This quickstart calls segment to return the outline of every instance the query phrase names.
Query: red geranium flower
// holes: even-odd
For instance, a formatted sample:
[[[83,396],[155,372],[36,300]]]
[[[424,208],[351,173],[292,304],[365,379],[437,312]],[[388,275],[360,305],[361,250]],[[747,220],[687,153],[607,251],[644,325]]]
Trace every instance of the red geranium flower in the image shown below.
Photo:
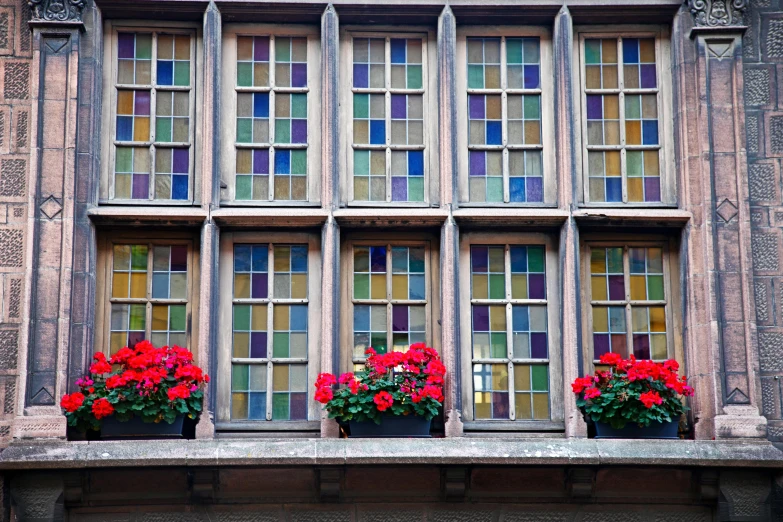
[[[658,405],[662,404],[663,400],[661,396],[657,392],[651,391],[647,391],[649,392],[642,393],[639,398],[646,408],[650,409],[654,405]]]
[[[108,400],[104,398],[100,398],[93,402],[92,407],[92,411],[95,417],[99,420],[110,415],[114,413],[114,408]]]
[[[67,412],[72,413],[79,409],[82,405],[85,399],[85,395],[79,392],[74,393],[69,395],[67,394],[62,397],[61,402],[61,407],[67,411]]]
[[[373,400],[376,405],[378,410],[382,412],[392,406],[394,400],[391,394],[385,391],[381,391],[374,396]]]

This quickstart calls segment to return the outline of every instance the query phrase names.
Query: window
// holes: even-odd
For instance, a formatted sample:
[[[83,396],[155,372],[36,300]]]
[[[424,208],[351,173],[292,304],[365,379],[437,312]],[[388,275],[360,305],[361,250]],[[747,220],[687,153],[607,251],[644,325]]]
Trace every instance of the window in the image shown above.
[[[133,347],[142,340],[148,340],[157,347],[171,345],[193,348],[194,339],[191,330],[191,316],[195,301],[193,268],[196,262],[192,241],[176,239],[154,240],[124,239],[122,234],[116,234],[121,238],[101,243],[101,261],[106,266],[105,275],[101,280],[104,290],[99,289],[98,296],[104,296],[103,304],[99,305],[96,313],[102,334],[95,336],[100,350],[112,355],[125,346]]]
[[[231,146],[224,161],[229,200],[241,204],[298,203],[317,202],[320,172],[318,142],[320,119],[318,98],[320,94],[319,49],[317,33],[303,28],[270,28],[247,26],[227,30],[224,39],[224,61],[227,70],[224,76],[224,104],[232,109],[225,115],[224,128]]]
[[[461,286],[463,297],[462,323],[467,331],[463,335],[463,369],[470,377],[463,388],[466,420],[491,430],[494,423],[497,429],[523,428],[525,420],[533,430],[536,423],[542,424],[544,429],[556,427],[563,417],[562,411],[558,329],[555,325],[559,311],[557,305],[556,253],[552,249],[549,239],[541,236],[528,236],[517,238],[468,233],[462,246],[461,263],[464,262]]]
[[[669,186],[667,170],[667,141],[671,133],[668,126],[668,95],[664,88],[668,79],[663,73],[669,69],[665,60],[668,49],[659,34],[647,33],[621,35],[580,34],[580,47],[583,115],[582,141],[584,146],[583,173],[587,180],[584,197],[586,202],[595,203],[661,204],[673,202],[673,192]]]
[[[110,86],[106,90],[111,110],[105,111],[110,121],[106,127],[111,129],[112,142],[106,163],[109,171],[108,182],[102,184],[102,198],[115,201],[160,202],[191,202],[194,198],[194,168],[195,90],[197,65],[196,56],[196,34],[195,30],[174,28],[137,30],[133,28],[117,27],[110,34],[107,56]]]
[[[232,376],[224,384],[228,392],[219,421],[304,421],[317,418],[317,409],[309,399],[310,386],[318,372],[318,357],[312,355],[313,345],[318,343],[317,307],[310,307],[311,302],[319,303],[318,254],[313,250],[320,247],[304,234],[267,235],[228,233],[221,258],[229,265],[221,270],[221,286],[232,289],[221,297],[221,316],[224,345],[231,350],[221,354],[219,364],[226,370],[221,374]]]
[[[536,29],[511,31],[499,36],[496,28],[460,30],[458,41],[458,83],[461,94],[460,113],[465,113],[464,132],[460,132],[461,170],[464,174],[460,184],[460,199],[464,202],[477,205],[532,204],[555,204],[554,162],[550,148],[552,141],[551,119],[553,114],[550,41],[547,33]]]
[[[348,120],[352,121],[349,131],[350,150],[348,160],[350,176],[349,191],[351,201],[360,204],[392,203],[397,204],[425,204],[431,201],[433,193],[428,186],[434,162],[432,121],[429,115],[429,107],[434,105],[428,78],[428,34],[369,34],[349,32],[347,60],[350,65],[350,100],[344,100],[350,109]]]

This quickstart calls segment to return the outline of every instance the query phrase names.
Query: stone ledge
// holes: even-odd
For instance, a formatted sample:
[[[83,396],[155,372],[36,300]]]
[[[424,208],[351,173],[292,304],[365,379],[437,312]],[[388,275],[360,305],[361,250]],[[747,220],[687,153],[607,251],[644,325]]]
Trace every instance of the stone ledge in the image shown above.
[[[580,465],[612,465],[702,467],[783,468],[783,452],[770,442],[745,440],[731,441],[598,440],[588,439],[513,439],[443,438],[437,439],[270,439],[258,440],[236,439],[175,441],[109,441],[101,442],[15,441],[0,454],[0,469],[10,470],[31,469],[67,469],[148,466],[280,466],[379,465]]]

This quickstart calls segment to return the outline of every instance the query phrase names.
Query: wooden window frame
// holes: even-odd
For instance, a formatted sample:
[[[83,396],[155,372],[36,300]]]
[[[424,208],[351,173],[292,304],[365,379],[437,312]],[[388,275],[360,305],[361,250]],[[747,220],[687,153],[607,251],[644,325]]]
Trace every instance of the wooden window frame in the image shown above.
[[[425,293],[426,297],[425,312],[426,343],[440,352],[440,325],[438,319],[440,312],[439,290],[440,286],[439,271],[439,244],[434,236],[427,234],[414,234],[391,233],[373,235],[367,234],[357,235],[343,242],[341,249],[341,271],[343,275],[341,282],[342,307],[340,311],[342,316],[340,337],[341,341],[340,368],[342,372],[353,371],[356,365],[362,365],[365,359],[355,356],[353,341],[354,327],[353,322],[354,304],[387,305],[387,350],[392,351],[392,323],[391,316],[392,304],[400,301],[392,299],[390,250],[387,251],[387,265],[386,300],[357,300],[353,298],[353,249],[357,246],[408,246],[425,248]],[[420,301],[403,300],[401,304],[422,305]]]
[[[666,26],[649,25],[603,26],[579,26],[574,28],[574,57],[572,74],[578,81],[577,87],[574,91],[574,105],[579,118],[578,132],[576,132],[578,161],[580,166],[577,170],[578,182],[581,188],[577,192],[580,206],[587,207],[656,208],[677,206],[677,193],[674,154],[674,134],[672,104],[671,43],[670,31]],[[623,37],[636,38],[654,38],[656,51],[656,70],[658,85],[654,91],[658,94],[659,164],[661,202],[627,202],[627,189],[625,129],[625,115],[622,61],[621,60],[622,48],[618,44],[618,89],[596,89],[596,93],[607,94],[619,93],[620,137],[621,142],[614,150],[621,151],[622,202],[592,202],[589,198],[589,186],[585,73],[584,40],[595,38],[611,38],[618,39]],[[646,89],[633,89],[633,94],[646,93]],[[611,146],[603,146],[599,150],[610,150]]]
[[[193,314],[199,310],[200,265],[199,238],[197,234],[182,232],[169,234],[150,231],[145,232],[127,230],[108,230],[99,232],[97,262],[95,322],[96,327],[95,342],[95,351],[110,354],[111,306],[113,302],[145,304],[147,309],[146,314],[146,332],[145,339],[150,340],[152,323],[151,316],[152,305],[156,303],[165,304],[183,304],[181,300],[152,298],[152,246],[161,245],[188,245],[187,298],[183,301],[186,306],[186,324],[187,348],[194,354],[194,360],[198,361],[198,321],[193,319]],[[143,299],[121,298],[112,298],[111,293],[113,266],[113,248],[114,244],[140,245],[145,244],[150,246],[148,259],[147,296]]]
[[[340,133],[345,167],[340,175],[341,199],[348,207],[429,207],[438,205],[440,181],[438,138],[438,114],[437,53],[437,37],[435,31],[414,25],[401,32],[399,27],[380,26],[369,31],[364,27],[348,26],[340,31],[340,60],[343,65],[340,71],[340,116],[344,130]],[[355,201],[353,185],[354,169],[353,150],[353,92],[385,94],[387,143],[382,147],[375,149],[361,147],[361,150],[386,150],[386,201]],[[392,90],[410,94],[423,94],[423,146],[419,149],[391,144],[391,113],[390,104]],[[424,202],[396,202],[391,200],[391,154],[392,150],[424,150]],[[353,87],[353,38],[386,38],[386,87],[377,89],[365,88],[357,89]],[[392,38],[422,38],[422,89],[391,89],[390,84],[391,78],[388,42]]]
[[[587,375],[600,362],[594,358],[592,312],[594,304],[592,297],[590,255],[591,247],[622,247],[626,299],[622,301],[596,301],[595,306],[622,306],[626,307],[627,343],[630,354],[633,349],[632,335],[633,330],[630,312],[631,305],[635,303],[640,306],[651,305],[660,305],[660,301],[635,301],[630,299],[629,267],[628,248],[663,248],[663,272],[665,299],[665,312],[667,332],[667,357],[684,364],[684,353],[682,339],[681,302],[680,289],[676,282],[680,281],[679,248],[675,239],[654,235],[640,239],[638,235],[620,235],[597,234],[583,238],[580,249],[581,269],[581,299],[584,304],[582,321],[583,331],[583,346],[582,361]]]
[[[469,232],[461,235],[459,250],[459,282],[460,322],[463,326],[460,339],[462,382],[462,416],[465,431],[484,432],[545,432],[562,431],[566,428],[564,420],[562,346],[560,331],[561,312],[560,293],[560,262],[556,240],[548,234],[538,233],[511,233]],[[510,246],[544,246],[547,296],[547,332],[549,376],[550,420],[510,420],[474,419],[472,331],[471,308],[473,301],[471,293],[471,249],[473,245],[506,246],[506,257]],[[507,304],[513,302],[541,304],[540,300],[519,300],[505,299],[497,300],[497,304]],[[509,371],[509,389],[511,394],[513,383],[513,371]],[[511,285],[507,277],[506,286]],[[512,402],[510,412],[515,407]]]
[[[221,181],[226,188],[221,189],[221,206],[264,207],[307,207],[320,206],[322,173],[321,165],[321,43],[319,27],[310,25],[286,24],[244,24],[234,23],[223,26],[222,45],[221,111],[220,120],[222,136],[221,161]],[[237,36],[307,37],[307,58],[308,84],[306,88],[283,88],[286,94],[293,92],[302,92],[307,94],[308,113],[307,118],[308,137],[306,147],[296,144],[286,144],[282,149],[307,149],[307,200],[270,200],[266,201],[246,200],[235,200],[236,174],[237,92],[276,92],[271,80],[269,88],[237,87]],[[274,168],[272,164],[269,175],[269,189],[272,196],[274,188]],[[272,100],[270,98],[270,138],[273,132]],[[246,148],[253,148],[251,143]]]
[[[99,203],[120,205],[181,206],[197,205],[201,197],[201,167],[197,153],[202,147],[202,135],[199,123],[203,114],[203,39],[200,24],[180,22],[129,21],[109,20],[104,23],[103,45],[104,49],[103,61],[102,128],[102,141],[101,153],[102,165],[99,188]],[[116,137],[118,53],[118,36],[119,32],[187,34],[191,37],[191,57],[190,66],[191,84],[189,88],[190,117],[189,126],[189,171],[188,196],[187,200],[125,199],[114,199],[115,156],[117,143],[132,145],[142,142],[117,142]],[[143,145],[151,149],[149,193],[154,195],[155,185],[155,132],[156,86],[154,80],[149,87],[151,95],[150,108],[150,140]],[[153,46],[151,58],[151,78],[156,78],[156,36],[153,36]],[[163,86],[161,92],[180,92],[188,89],[175,86]],[[166,148],[184,143],[166,142]]]
[[[220,240],[219,286],[222,290],[219,296],[218,313],[219,321],[217,349],[217,375],[214,381],[217,389],[216,430],[223,431],[311,432],[320,430],[321,405],[312,399],[312,389],[320,369],[321,308],[321,247],[319,235],[301,232],[237,232],[222,233]],[[308,303],[307,371],[308,419],[304,421],[268,420],[231,420],[231,402],[232,336],[233,332],[232,315],[233,306],[234,244],[306,244],[308,248],[308,296],[304,302]],[[285,303],[298,304],[302,299],[285,299]],[[268,385],[272,384],[272,375],[267,375]],[[274,302],[270,295],[265,301]],[[270,273],[274,272],[271,265]]]
[[[552,37],[550,29],[534,26],[458,26],[457,31],[456,59],[458,147],[458,164],[459,170],[458,183],[459,205],[465,207],[557,207],[557,180],[554,126],[554,79]],[[503,179],[504,187],[504,202],[470,202],[469,190],[468,96],[467,79],[467,39],[473,37],[496,38],[513,38],[536,37],[540,38],[540,70],[541,86],[537,89],[482,89],[476,91],[489,94],[501,94],[505,100],[508,91],[514,94],[540,94],[542,147],[520,147],[521,149],[542,150],[542,169],[544,198],[543,202],[509,202],[508,150],[506,142],[507,138],[507,119],[504,112],[503,127],[504,143],[501,148],[504,155]],[[505,85],[506,71],[506,58],[501,49],[501,86]]]

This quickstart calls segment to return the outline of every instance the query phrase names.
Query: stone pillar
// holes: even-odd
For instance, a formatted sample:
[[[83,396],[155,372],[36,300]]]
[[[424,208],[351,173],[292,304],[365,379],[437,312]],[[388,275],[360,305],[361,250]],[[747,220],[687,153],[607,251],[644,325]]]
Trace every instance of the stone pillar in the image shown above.
[[[27,378],[23,386],[25,412],[17,412],[14,428],[14,437],[64,437],[65,422],[58,405],[58,398],[66,389],[69,346],[71,336],[72,308],[76,187],[76,138],[78,107],[78,83],[80,34],[83,4],[55,2],[37,0],[32,2],[33,12],[33,71],[32,94],[34,102],[31,113],[33,143],[29,176],[28,239],[25,252],[27,317],[23,323],[21,365]]]
[[[773,497],[773,481],[769,474],[765,472],[738,470],[726,470],[720,472],[719,485],[718,514],[716,519],[720,522],[731,522],[735,521],[748,522],[765,522],[773,519],[771,508]]]
[[[39,473],[32,473],[15,477],[10,483],[11,507],[11,519],[26,522],[61,522],[65,521],[64,498],[64,483],[61,476],[50,473],[45,474]]]
[[[691,21],[681,12],[676,23],[672,40],[681,48],[675,50],[675,95],[680,147],[678,160],[684,174],[681,185],[683,206],[693,212],[693,220],[687,229],[689,289],[686,324],[689,374],[697,375],[695,409],[697,438],[765,437],[767,420],[759,414],[760,398],[755,323],[755,307],[750,291],[752,268],[750,254],[751,238],[745,151],[744,112],[742,88],[742,45],[744,1],[734,2],[727,12],[725,3],[691,0],[689,5],[694,24],[690,31],[691,43],[686,39]]]

